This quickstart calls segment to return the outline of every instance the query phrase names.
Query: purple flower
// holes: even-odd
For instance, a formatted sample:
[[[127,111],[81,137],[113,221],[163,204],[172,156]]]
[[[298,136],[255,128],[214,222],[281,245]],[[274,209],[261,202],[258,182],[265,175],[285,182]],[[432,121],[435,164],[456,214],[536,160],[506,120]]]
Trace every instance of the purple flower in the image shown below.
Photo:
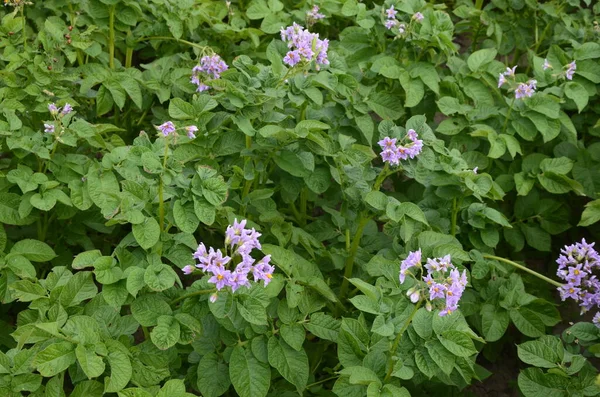
[[[548,59],[544,59],[544,62],[542,66],[543,70],[546,70],[552,68],[552,66],[549,62]]]
[[[189,139],[195,139],[196,137],[195,132],[199,131],[198,130],[198,127],[194,125],[189,126],[185,127],[186,132]]]
[[[566,79],[571,80],[572,80],[576,69],[577,69],[576,65],[576,61],[574,61],[567,65],[568,69],[565,71],[565,75]]]
[[[386,29],[390,30],[395,27],[398,26],[399,22],[397,20],[393,19],[388,19],[384,24],[384,25],[386,28]]]
[[[49,112],[53,115],[57,115],[59,113],[60,109],[54,103],[50,103],[49,105],[48,103],[48,108]]]
[[[319,7],[315,4],[311,10],[307,12],[306,16],[307,20],[307,24],[310,26],[316,23],[317,21],[325,18],[324,14],[319,13]]]
[[[385,11],[388,19],[393,19],[396,17],[397,11],[395,10],[393,5],[391,5],[391,7]]]
[[[407,293],[412,303],[416,303],[419,301],[420,297],[420,291],[418,290],[409,289],[409,290]]]
[[[395,147],[397,140],[396,138],[385,137],[384,139],[379,141],[378,143],[382,149],[391,149]]]
[[[187,275],[191,274],[195,270],[194,266],[190,265],[186,265],[186,266],[182,268],[182,272]]]
[[[424,18],[423,14],[419,12],[417,12],[412,16],[412,20],[413,19],[418,22],[421,22]]]
[[[401,23],[398,26],[398,33],[400,34],[404,34],[405,32],[405,28],[406,28],[405,24]]]
[[[44,131],[45,133],[49,133],[51,134],[55,132],[55,128],[54,124],[52,124],[44,123]]]
[[[515,76],[515,72],[517,67],[517,65],[516,65],[512,68],[507,67],[505,72],[504,73],[505,76],[509,77],[513,77]]]
[[[68,114],[72,112],[73,108],[72,107],[69,103],[66,103],[61,112],[61,113],[63,116]]]
[[[263,280],[265,287],[270,283],[272,279],[272,275],[274,271],[274,267],[269,264],[271,256],[267,255],[260,260],[253,268],[254,281]]]
[[[212,293],[209,299],[209,300],[211,303],[215,303],[216,302],[218,298],[218,294],[216,293],[213,294]]]
[[[203,82],[206,79],[210,79],[215,80],[220,78],[221,74],[228,69],[228,66],[219,55],[214,54],[210,56],[203,56],[200,61],[200,64],[196,66],[192,69],[191,83],[198,86],[197,91],[202,92],[208,90],[210,87]]]
[[[293,67],[302,62],[308,63],[315,61],[317,70],[319,70],[320,66],[329,64],[327,53],[329,43],[328,39],[320,40],[318,34],[312,33],[302,27],[294,22],[293,25],[281,29],[281,38],[287,45],[290,50],[283,59],[285,63]]]
[[[242,239],[242,237],[245,233],[245,226],[247,221],[245,219],[238,223],[237,218],[234,221],[233,225],[228,226],[226,230],[226,238],[225,243],[233,246],[239,244]]]
[[[293,67],[301,61],[301,58],[298,51],[296,50],[294,51],[289,51],[283,59],[284,63],[288,64],[288,65]]]
[[[596,326],[600,328],[600,312],[599,312],[595,314],[592,321]]]
[[[506,78],[505,78],[504,74],[501,73],[499,76],[498,84],[498,88],[499,88],[507,82]]]
[[[400,271],[399,280],[401,284],[405,281],[406,274],[408,274],[408,269],[416,266],[420,266],[421,260],[421,251],[420,249],[416,251],[410,252],[406,259],[401,262],[401,266]]]
[[[447,288],[445,285],[438,283],[433,283],[430,287],[429,291],[430,295],[430,300],[436,299],[439,298],[444,298]],[[430,274],[429,277],[431,277]]]
[[[219,290],[223,289],[230,281],[231,271],[223,268],[216,267],[212,269],[213,276],[207,281],[210,283],[215,284],[216,289]]]
[[[414,129],[410,129],[407,131],[407,135],[408,139],[409,139],[414,142],[418,140],[418,136],[415,130]]]
[[[515,97],[516,99],[520,99],[526,97],[532,97],[535,92],[535,85],[538,83],[534,80],[529,80],[529,84],[523,83],[519,83],[516,89],[515,90]]]
[[[171,121],[168,121],[155,128],[162,133],[164,137],[166,137],[172,134],[176,131],[176,127],[174,125]]]
[[[583,238],[581,242],[566,246],[561,250],[561,254],[557,260],[558,265],[557,276],[567,283],[558,288],[563,301],[570,298],[578,302],[581,308],[582,313],[586,312],[595,307],[600,307],[600,283],[595,275],[591,274],[594,270],[600,268],[600,257],[598,253],[594,248],[594,243],[588,244]]]

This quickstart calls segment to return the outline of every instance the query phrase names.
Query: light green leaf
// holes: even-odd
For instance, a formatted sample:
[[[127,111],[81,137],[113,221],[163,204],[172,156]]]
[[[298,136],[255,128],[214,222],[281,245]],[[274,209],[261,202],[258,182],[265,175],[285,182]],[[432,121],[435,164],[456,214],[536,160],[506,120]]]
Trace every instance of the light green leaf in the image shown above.
[[[162,350],[165,350],[175,345],[179,341],[180,335],[180,325],[172,315],[162,315],[157,318],[157,325],[153,329],[150,335],[151,339],[155,346]]]
[[[105,369],[105,365],[101,357],[96,355],[95,351],[90,349],[82,344],[78,344],[75,350],[76,357],[81,367],[88,378],[88,379],[95,378],[99,376],[103,373]]]
[[[232,351],[229,362],[229,372],[230,378],[235,389],[239,396],[244,397],[263,397],[267,395],[270,387],[271,374],[270,369],[266,364],[262,363],[255,358],[251,351],[237,345]]]
[[[15,253],[23,256],[31,261],[36,262],[46,262],[51,260],[56,257],[54,250],[47,244],[37,240],[29,239],[25,239],[17,242],[11,249],[11,253]]]
[[[148,218],[142,223],[133,225],[132,229],[134,237],[138,243],[142,248],[147,250],[153,247],[159,241],[160,235],[160,228],[157,221],[153,218]]]
[[[274,336],[269,339],[268,346],[268,358],[270,365],[278,370],[278,371],[286,380],[295,385],[299,393],[302,393],[308,381],[309,369],[308,358],[304,350],[296,351],[283,341]]]
[[[51,377],[65,370],[76,361],[75,349],[75,345],[69,342],[58,342],[48,346],[35,355],[32,364],[43,377]]]

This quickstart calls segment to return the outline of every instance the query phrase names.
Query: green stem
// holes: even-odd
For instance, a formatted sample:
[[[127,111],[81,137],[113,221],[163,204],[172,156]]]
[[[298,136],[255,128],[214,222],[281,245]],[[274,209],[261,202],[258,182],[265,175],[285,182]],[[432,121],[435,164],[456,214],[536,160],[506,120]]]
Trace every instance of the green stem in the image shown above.
[[[557,287],[561,287],[562,284],[543,275],[515,262],[508,259],[492,255],[484,254],[483,256],[484,258],[496,260],[510,265],[515,267],[539,278],[542,280],[547,282]]]
[[[164,185],[163,176],[161,175],[159,183],[159,189],[158,193],[159,197],[159,225],[161,232],[164,231],[164,218],[165,214],[164,205]],[[165,147],[163,159],[163,175],[166,171],[167,161],[168,157],[169,143],[169,139],[168,135],[165,139]]]
[[[168,304],[171,305],[171,306],[185,299],[196,296],[213,293],[216,292],[216,289],[211,289],[207,290],[201,290],[190,293],[182,296],[173,300]]]
[[[22,32],[23,42],[23,46],[25,53],[27,50],[27,39],[26,24],[26,20],[24,11],[25,7],[25,4],[22,4],[21,7],[20,11],[21,11],[22,22],[22,26],[23,34]]]
[[[307,212],[307,194],[306,187],[305,187],[301,190],[300,195],[300,206],[301,222],[301,226],[306,226]]]
[[[111,70],[115,68],[114,62],[115,44],[115,32],[114,28],[115,10],[115,6],[111,6],[109,13],[109,66]]]
[[[147,40],[167,40],[176,41],[202,50],[203,51],[207,51],[205,50],[209,47],[199,45],[195,43],[186,40],[174,38],[175,37],[161,36],[150,36],[146,37],[142,37],[136,41],[139,42]]]
[[[503,135],[506,131],[508,124],[509,119],[513,109],[516,97],[513,97],[508,111],[507,114],[502,130]]]
[[[134,49],[130,47],[129,46],[126,50],[126,55],[125,66],[126,68],[130,68],[132,64],[132,60],[133,54]]]
[[[254,179],[254,178],[250,180],[245,180],[244,188],[242,192],[242,203],[244,199],[249,193]],[[246,134],[245,139],[245,145],[246,149],[250,150],[252,145],[252,137]],[[246,158],[244,162],[244,167],[245,169],[247,165],[251,158],[247,157]],[[245,214],[246,205],[244,203],[243,206],[243,213]]]
[[[450,232],[453,237],[456,235],[456,230],[457,218],[458,210],[457,199],[455,198],[453,199],[452,210],[451,226],[451,230]]]
[[[349,254],[346,260],[345,265],[344,278],[340,290],[339,299],[342,303],[347,293],[349,284],[349,280],[352,276],[353,269],[355,257],[366,225],[370,219],[367,215],[365,210],[359,216],[359,222],[354,236],[350,248]]]
[[[389,176],[389,163],[386,162],[384,167],[380,174],[378,176],[374,184],[373,191],[379,191],[380,188],[386,177]]]
[[[321,380],[310,384],[306,386],[306,389],[313,387],[322,383],[324,383],[331,380],[337,379],[339,376],[340,375],[335,375],[337,376],[334,376],[327,378]]]
[[[398,348],[401,338],[401,337],[408,327],[412,321],[416,313],[420,307],[423,301],[421,299],[415,306],[411,314],[400,331],[397,335],[394,341],[391,351],[390,357],[388,361],[388,370],[384,379],[385,384],[390,378],[394,367],[393,362],[393,358]]]

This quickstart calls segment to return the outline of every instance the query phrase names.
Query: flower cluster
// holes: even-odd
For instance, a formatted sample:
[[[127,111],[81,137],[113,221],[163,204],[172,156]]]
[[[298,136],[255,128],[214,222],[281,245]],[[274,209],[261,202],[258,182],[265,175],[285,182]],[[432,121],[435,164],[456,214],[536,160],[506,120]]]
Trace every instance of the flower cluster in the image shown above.
[[[397,139],[395,138],[386,137],[378,143],[382,149],[381,156],[383,161],[387,162],[391,165],[398,165],[401,160],[405,160],[410,157],[412,159],[422,152],[423,145],[423,141],[419,139],[417,133],[412,129],[407,130],[406,138],[410,141],[405,144],[397,144]]]
[[[196,268],[211,276],[208,282],[214,285],[218,292],[227,287],[233,292],[243,286],[249,288],[251,287],[250,273],[254,282],[262,281],[266,287],[270,282],[275,268],[270,263],[270,255],[265,256],[257,262],[251,255],[254,249],[261,250],[261,245],[258,238],[262,235],[254,229],[246,229],[246,219],[240,222],[236,219],[233,224],[228,226],[225,236],[225,249],[216,251],[212,246],[208,248],[201,242],[193,256],[198,262],[195,266],[189,265],[182,269],[185,274],[191,274]],[[209,298],[212,302],[216,301],[217,297],[216,293]]]
[[[164,137],[175,135],[177,129],[173,122],[169,121],[155,127]],[[196,137],[195,132],[198,132],[198,127],[194,125],[183,127],[186,132],[187,137],[190,139],[195,139]]]
[[[595,307],[600,307],[600,281],[593,273],[594,269],[600,269],[600,256],[594,248],[594,243],[588,244],[583,238],[581,242],[566,246],[561,250],[561,254],[557,260],[558,266],[557,276],[567,283],[558,288],[563,301],[569,298],[573,299],[578,302],[581,308],[581,312],[584,313]],[[600,313],[594,317],[594,321],[600,328]]]
[[[316,69],[319,70],[321,65],[328,65],[329,63],[327,52],[329,44],[328,39],[320,40],[318,34],[312,33],[295,23],[292,25],[281,29],[281,37],[283,41],[287,43],[288,48],[290,49],[283,59],[284,63],[292,67],[296,66],[300,63],[307,64],[314,60],[316,64]]]
[[[405,24],[400,22],[396,19],[397,11],[395,10],[393,5],[391,5],[391,7],[385,11],[387,19],[385,23],[384,24],[387,29],[390,30],[396,27],[398,28],[398,34],[402,34],[405,33],[406,28]]]
[[[406,31],[406,24],[401,22],[396,18],[398,11],[394,9],[394,5],[391,5],[390,8],[385,10],[386,18],[384,25],[389,31],[394,28],[398,28],[398,35],[403,35]],[[424,20],[424,15],[420,12],[416,12],[416,13],[412,15],[412,20],[418,22],[416,23],[420,23]]]
[[[67,102],[63,107],[59,107],[54,103],[50,103],[47,108],[50,113],[54,119],[55,122],[58,121],[60,126],[61,124],[60,120],[65,116],[69,114],[73,111],[73,107]],[[55,123],[51,122],[45,122],[44,125],[44,132],[52,134],[55,133],[56,127]]]
[[[320,8],[316,5],[315,4],[311,10],[307,12],[306,16],[306,20],[307,24],[309,27],[315,24],[317,21],[325,18],[324,14],[319,13]]]
[[[210,79],[215,80],[220,78],[221,74],[228,69],[228,65],[224,62],[220,56],[215,54],[210,56],[203,56],[200,61],[200,64],[194,67],[192,71],[191,83],[197,85],[197,91],[202,92],[208,90],[210,87],[204,83]]]
[[[458,309],[458,304],[467,284],[467,280],[466,269],[461,274],[457,268],[452,264],[450,255],[440,258],[428,258],[424,267],[428,274],[422,278],[422,281],[417,280],[411,269],[415,268],[419,269],[421,277],[424,273],[421,264],[422,257],[421,250],[410,252],[407,258],[401,262],[399,279],[401,284],[404,283],[407,275],[411,276],[417,281],[416,285],[408,290],[407,294],[412,302],[415,303],[419,301],[425,290],[428,290],[428,294],[426,308],[432,310],[432,301],[437,300],[440,302],[444,299],[444,306],[438,315],[442,316],[450,315]]]
[[[537,81],[533,79],[529,79],[526,83],[518,83],[514,90],[516,99],[520,99],[526,97],[532,97],[535,92],[537,88]],[[499,74],[498,84],[498,88],[501,88],[505,84],[509,82],[509,78],[515,84],[515,73],[517,66],[515,66],[512,68],[507,67],[505,72]]]

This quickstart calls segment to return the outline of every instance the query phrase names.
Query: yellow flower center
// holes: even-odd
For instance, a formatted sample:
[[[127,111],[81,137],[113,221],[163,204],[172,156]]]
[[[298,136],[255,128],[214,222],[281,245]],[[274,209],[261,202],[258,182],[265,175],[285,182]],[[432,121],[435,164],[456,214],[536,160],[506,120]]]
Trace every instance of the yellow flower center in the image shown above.
[[[272,274],[268,274],[265,276],[269,279],[273,278],[272,277]]]
[[[221,274],[217,275],[217,280],[222,280],[224,278],[223,275],[219,275]]]

